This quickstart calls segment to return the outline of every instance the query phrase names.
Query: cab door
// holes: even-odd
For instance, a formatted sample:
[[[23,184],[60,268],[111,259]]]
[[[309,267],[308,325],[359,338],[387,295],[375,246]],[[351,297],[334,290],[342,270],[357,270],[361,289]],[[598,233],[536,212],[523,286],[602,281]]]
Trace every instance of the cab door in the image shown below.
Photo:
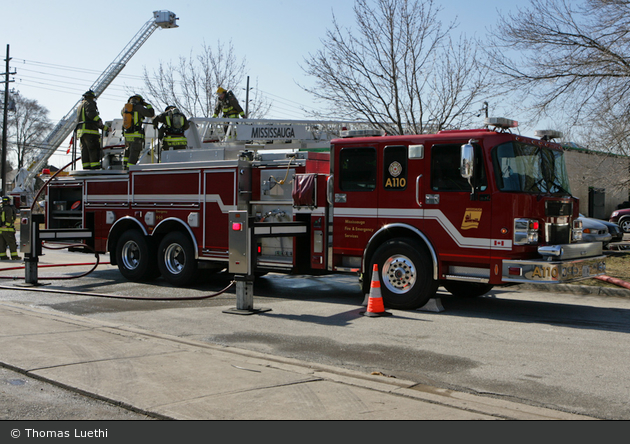
[[[359,145],[355,142],[335,147],[334,154],[335,172],[333,176],[333,226],[332,259],[330,263],[333,269],[351,271],[360,269],[364,249],[372,235],[378,228],[378,197],[377,184],[381,181],[378,166],[378,153],[376,144]]]
[[[442,265],[441,273],[448,275],[488,275],[491,246],[492,208],[480,146],[474,146],[479,161],[475,168],[479,184],[474,194],[470,183],[461,176],[461,147],[464,143],[448,143],[431,145],[429,152],[430,159],[427,163],[430,187],[425,194],[425,206],[426,232],[439,253],[439,258]]]

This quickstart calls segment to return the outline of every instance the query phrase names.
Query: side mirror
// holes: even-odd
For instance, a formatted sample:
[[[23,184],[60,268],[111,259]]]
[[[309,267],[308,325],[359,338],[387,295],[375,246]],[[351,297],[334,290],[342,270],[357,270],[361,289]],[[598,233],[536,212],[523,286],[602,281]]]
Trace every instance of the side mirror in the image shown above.
[[[474,171],[474,148],[470,142],[461,146],[460,167],[460,172],[462,177],[468,181],[471,187],[471,193],[470,197],[471,201],[477,199],[476,187]]]
[[[461,146],[461,153],[460,170],[462,177],[466,179],[470,182],[474,174],[474,148],[471,144],[467,144]]]

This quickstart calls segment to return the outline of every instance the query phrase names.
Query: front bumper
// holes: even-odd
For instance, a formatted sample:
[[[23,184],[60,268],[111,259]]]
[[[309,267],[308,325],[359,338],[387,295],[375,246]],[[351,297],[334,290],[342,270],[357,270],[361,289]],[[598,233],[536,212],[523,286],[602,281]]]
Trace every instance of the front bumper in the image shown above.
[[[568,283],[591,278],[606,274],[606,257],[602,253],[602,243],[582,244],[575,244],[545,247],[538,250],[544,256],[540,259],[528,260],[504,260],[502,266],[502,281],[508,283],[536,283],[557,284]]]

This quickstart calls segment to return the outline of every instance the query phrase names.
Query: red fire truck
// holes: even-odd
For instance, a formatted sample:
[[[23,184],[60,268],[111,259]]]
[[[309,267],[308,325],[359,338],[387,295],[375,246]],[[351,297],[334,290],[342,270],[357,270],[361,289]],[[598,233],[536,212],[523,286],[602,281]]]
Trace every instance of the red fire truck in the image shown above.
[[[374,135],[373,130],[340,128],[331,123],[202,119],[192,119],[188,149],[160,153],[147,147],[139,164],[125,171],[115,162],[122,145],[108,137],[103,171],[75,171],[51,181],[46,192],[46,224],[49,229],[88,228],[94,235],[85,242],[97,252],[110,253],[110,260],[128,280],[141,281],[161,277],[178,287],[192,283],[198,273],[224,270],[244,276],[275,272],[301,274],[351,273],[361,276],[365,294],[369,288],[373,264],[378,266],[384,303],[389,308],[412,309],[423,306],[441,285],[455,295],[472,297],[486,294],[493,286],[523,283],[565,283],[604,274],[605,264],[601,243],[581,243],[578,200],[570,195],[569,181],[561,147],[550,140],[550,134],[529,138],[511,133],[512,120],[489,118],[484,129],[448,131],[431,134],[394,136]]]

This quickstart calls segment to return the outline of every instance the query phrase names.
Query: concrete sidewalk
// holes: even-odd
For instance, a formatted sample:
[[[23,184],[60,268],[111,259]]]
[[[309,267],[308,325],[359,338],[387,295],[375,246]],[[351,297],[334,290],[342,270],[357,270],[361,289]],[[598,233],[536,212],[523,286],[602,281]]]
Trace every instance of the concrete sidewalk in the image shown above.
[[[441,389],[379,375],[371,375],[233,348],[209,344],[35,308],[15,303],[0,302],[0,365],[71,390],[158,418],[184,420],[508,420],[582,420],[591,418],[497,399]]]

